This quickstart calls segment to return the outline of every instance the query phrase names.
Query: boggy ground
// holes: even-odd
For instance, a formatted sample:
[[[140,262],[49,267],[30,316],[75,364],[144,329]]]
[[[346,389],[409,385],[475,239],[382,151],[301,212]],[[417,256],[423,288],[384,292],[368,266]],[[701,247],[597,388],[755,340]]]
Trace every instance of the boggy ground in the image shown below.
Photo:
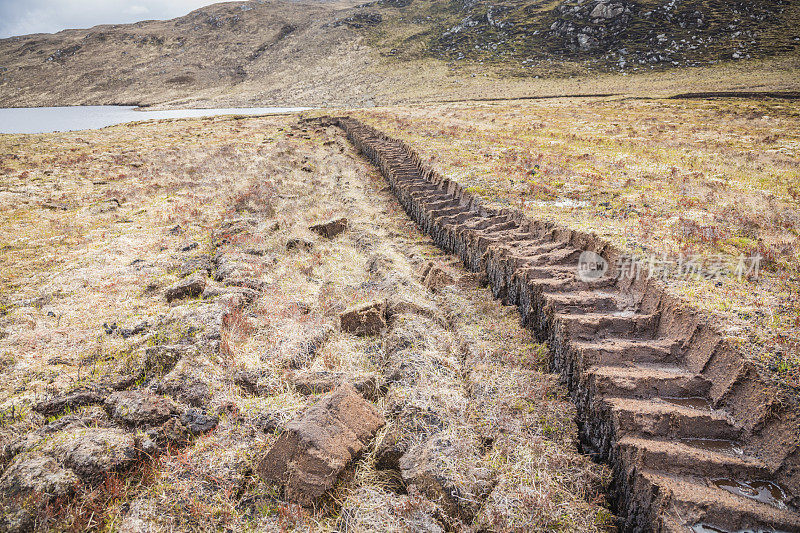
[[[800,106],[795,101],[774,99],[734,99],[690,100],[607,98],[564,99],[519,102],[463,103],[369,110],[357,114],[364,122],[408,143],[442,175],[452,178],[491,204],[519,208],[532,219],[550,220],[570,228],[594,232],[643,262],[643,274],[665,279],[669,291],[715,317],[723,331],[768,374],[797,394],[800,389],[800,208]],[[759,274],[738,276],[739,257],[762,256]],[[685,261],[696,258],[693,268]]]
[[[299,124],[293,116],[147,123],[79,133],[0,137],[2,184],[0,215],[2,283],[0,421],[2,529],[24,529],[392,531],[494,530],[499,531],[596,531],[608,528],[611,520],[602,496],[609,473],[577,452],[574,408],[547,368],[547,350],[519,326],[515,310],[496,303],[481,282],[438,251],[404,214],[381,177],[357,155],[338,130]],[[254,471],[285,426],[341,380],[354,383],[388,421],[359,458],[348,466],[331,492],[306,509],[287,501],[278,485],[264,482]],[[357,336],[341,330],[339,318],[350,306],[386,301],[385,325],[377,335]],[[332,238],[310,231],[308,226],[345,216],[348,229]]]

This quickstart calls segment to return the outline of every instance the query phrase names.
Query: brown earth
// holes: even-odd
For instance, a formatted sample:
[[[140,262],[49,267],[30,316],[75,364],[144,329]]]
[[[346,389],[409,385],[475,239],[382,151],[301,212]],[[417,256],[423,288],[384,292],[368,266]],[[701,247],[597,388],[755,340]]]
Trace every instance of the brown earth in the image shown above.
[[[278,440],[268,452],[258,467],[259,474],[268,481],[279,482],[284,485],[287,498],[291,501],[311,505],[334,486],[340,473],[357,457],[361,454],[377,432],[385,423],[383,416],[369,403],[363,399],[352,385],[344,384],[310,408],[299,418],[288,423]]]

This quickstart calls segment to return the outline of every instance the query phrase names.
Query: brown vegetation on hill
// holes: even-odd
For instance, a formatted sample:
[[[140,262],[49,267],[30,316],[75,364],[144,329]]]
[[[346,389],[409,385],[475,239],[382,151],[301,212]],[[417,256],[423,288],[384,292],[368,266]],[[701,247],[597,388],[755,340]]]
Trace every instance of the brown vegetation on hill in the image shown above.
[[[246,106],[339,106],[358,107],[425,101],[610,93],[646,96],[722,90],[798,91],[795,25],[797,6],[779,2],[759,2],[758,21],[750,21],[737,6],[699,1],[695,7],[675,6],[681,17],[667,9],[648,19],[646,5],[637,6],[621,19],[594,17],[585,8],[607,3],[596,0],[581,5],[577,15],[572,0],[544,5],[522,1],[489,6],[486,2],[376,2],[358,5],[355,0],[329,2],[255,1],[214,4],[173,20],[143,22],[0,39],[0,107],[106,104],[124,104],[215,107]],[[702,10],[704,25],[681,27],[682,16]],[[591,38],[598,46],[584,50],[577,42]],[[617,13],[620,2],[612,2],[609,13]],[[604,29],[606,25],[622,26],[622,31]],[[561,20],[560,30],[549,28]]]

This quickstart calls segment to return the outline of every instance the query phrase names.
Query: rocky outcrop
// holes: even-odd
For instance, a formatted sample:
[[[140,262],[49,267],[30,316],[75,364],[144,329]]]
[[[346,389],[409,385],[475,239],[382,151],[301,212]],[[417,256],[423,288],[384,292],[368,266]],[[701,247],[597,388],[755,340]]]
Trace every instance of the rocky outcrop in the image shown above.
[[[433,27],[430,51],[436,56],[450,60],[484,60],[491,57],[530,73],[549,71],[552,62],[577,62],[588,70],[637,71],[686,65],[697,66],[711,63],[786,53],[792,49],[788,3],[782,1],[746,2],[741,0],[714,3],[666,1],[660,2],[635,2],[631,0],[562,0],[546,6],[529,2],[489,6],[481,2],[455,2],[460,21],[453,25]],[[508,57],[521,58],[520,63],[509,62]],[[765,35],[783,35],[779,38],[765,39]]]
[[[121,423],[133,426],[153,426],[161,424],[177,412],[176,407],[170,399],[147,391],[121,391],[113,394],[106,399],[105,405],[113,419]]]
[[[593,19],[612,19],[623,14],[626,10],[626,6],[621,3],[604,3],[598,3],[590,13],[589,17]]]
[[[377,431],[384,423],[383,416],[350,385],[345,384],[306,411],[301,417],[286,424],[285,430],[263,459],[258,467],[258,474],[267,481],[283,484],[288,499],[309,506],[334,485],[339,475],[351,461],[361,453]]]
[[[564,2],[557,9],[559,16],[550,29],[553,35],[563,40],[566,46],[577,52],[588,52],[607,47],[618,39],[625,32],[634,12],[635,6],[627,2],[609,2],[604,0],[599,2]]]

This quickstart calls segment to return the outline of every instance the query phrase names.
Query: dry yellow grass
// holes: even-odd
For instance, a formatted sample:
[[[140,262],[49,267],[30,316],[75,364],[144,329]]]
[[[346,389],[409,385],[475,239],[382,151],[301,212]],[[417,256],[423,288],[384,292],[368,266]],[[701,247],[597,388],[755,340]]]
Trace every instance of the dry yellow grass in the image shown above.
[[[198,382],[209,389],[201,408],[220,418],[215,429],[109,479],[98,487],[80,487],[76,499],[37,514],[40,529],[258,530],[277,531],[404,531],[459,523],[412,484],[404,495],[399,471],[377,469],[375,447],[350,466],[332,492],[313,509],[303,509],[284,500],[279,487],[265,483],[254,474],[256,464],[277,438],[277,430],[319,398],[302,394],[292,385],[290,368],[358,374],[374,373],[382,383],[391,372],[401,376],[376,403],[391,421],[374,446],[399,422],[388,409],[410,403],[433,410],[445,420],[444,432],[478,444],[459,456],[441,457],[454,484],[468,491],[471,473],[480,470],[501,483],[490,494],[491,507],[474,521],[511,530],[544,527],[566,531],[601,531],[609,525],[602,494],[608,471],[578,454],[573,407],[552,375],[546,374],[546,348],[534,342],[511,309],[504,308],[470,276],[456,270],[465,281],[433,294],[422,285],[418,272],[428,260],[447,261],[401,210],[380,175],[356,155],[339,130],[297,126],[294,117],[159,122],[76,133],[29,136],[0,136],[2,199],[0,215],[3,315],[0,319],[2,365],[0,444],[6,445],[51,421],[27,408],[45,393],[69,390],[136,367],[141,347],[180,344],[192,347],[165,375],[154,369],[134,387],[152,387],[181,401],[181,391]],[[400,313],[384,336],[361,338],[338,330],[338,314],[354,304],[391,297],[419,311]],[[215,275],[232,268],[227,278],[207,279],[207,296],[167,303],[163,290],[189,272],[203,272],[203,261],[212,260]],[[311,224],[341,216],[349,218],[348,232],[330,241],[308,230]],[[230,303],[227,280],[242,278],[257,287],[254,302],[243,306]],[[201,341],[220,316],[220,343]],[[147,330],[124,337],[118,332],[146,319]],[[492,382],[492,394],[478,396],[473,385]],[[525,511],[531,502],[544,504],[534,516]],[[312,245],[286,248],[294,239],[306,240]],[[423,442],[425,435],[411,433],[412,442]],[[492,436],[502,428],[506,441]]]
[[[86,379],[86,360],[94,363],[129,347],[129,343],[103,332],[103,323],[127,326],[169,311],[158,289],[171,283],[182,266],[177,249],[186,242],[198,242],[194,255],[208,251],[210,244],[207,228],[227,215],[231,198],[255,180],[263,180],[280,164],[261,155],[286,142],[274,128],[287,123],[286,119],[250,121],[245,128],[240,121],[223,119],[216,121],[159,123],[49,136],[1,136],[3,205],[0,209],[0,233],[4,247],[0,256],[4,333],[0,349],[12,364],[33,365],[44,374],[36,384],[27,384],[22,398],[31,398],[54,380],[61,385]],[[26,383],[37,373],[20,368]],[[269,123],[273,129],[270,137],[261,129]],[[9,407],[9,397],[2,398],[3,409]],[[18,357],[25,352],[28,356],[21,362]],[[168,231],[179,225],[181,232]]]

